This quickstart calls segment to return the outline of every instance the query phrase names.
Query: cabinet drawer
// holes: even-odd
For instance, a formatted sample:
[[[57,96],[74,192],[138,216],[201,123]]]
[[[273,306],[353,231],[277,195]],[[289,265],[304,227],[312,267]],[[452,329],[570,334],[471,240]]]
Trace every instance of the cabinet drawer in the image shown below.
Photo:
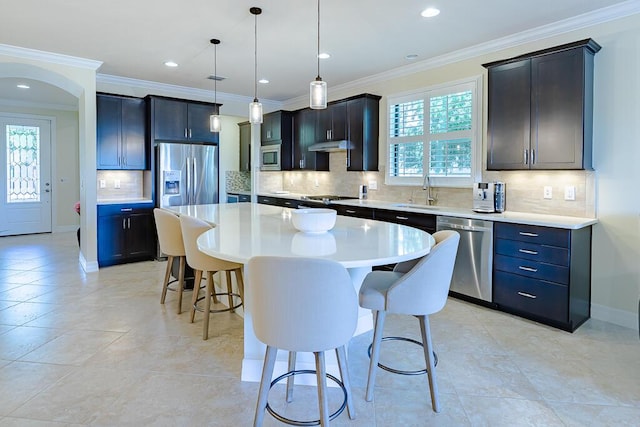
[[[384,210],[376,209],[374,212],[374,219],[377,220],[412,226],[421,229],[430,233],[434,233],[436,230],[436,216],[428,214],[418,214],[400,211]]]
[[[569,267],[569,249],[563,248],[513,240],[501,239],[495,239],[495,253],[507,256],[515,257],[540,262]]]
[[[565,286],[529,278],[500,271],[496,271],[494,275],[493,300],[498,305],[552,320],[566,323],[568,319],[568,288]]]
[[[146,213],[150,213],[152,214],[154,207],[152,203],[147,203],[143,204],[139,203],[132,204],[111,204],[97,205],[97,217],[104,216],[126,214]]]
[[[336,209],[339,215],[355,217],[369,219],[373,219],[374,215],[373,210],[370,208],[357,207],[349,206],[333,205],[332,208]]]
[[[532,261],[520,258],[510,257],[498,254],[494,256],[494,269],[500,271],[507,272],[540,280],[544,280],[554,282],[565,285],[569,284],[569,268],[552,264]]]
[[[495,237],[532,243],[566,248],[570,248],[570,231],[568,230],[553,228],[518,224],[496,223],[495,230]]]

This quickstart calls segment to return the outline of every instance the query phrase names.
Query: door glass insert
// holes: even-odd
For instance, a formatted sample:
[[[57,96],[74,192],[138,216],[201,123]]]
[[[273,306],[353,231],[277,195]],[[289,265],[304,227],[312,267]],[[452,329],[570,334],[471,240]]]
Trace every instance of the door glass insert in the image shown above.
[[[36,126],[6,125],[7,155],[7,203],[36,202],[40,202],[40,170],[41,166],[40,157],[40,128]]]

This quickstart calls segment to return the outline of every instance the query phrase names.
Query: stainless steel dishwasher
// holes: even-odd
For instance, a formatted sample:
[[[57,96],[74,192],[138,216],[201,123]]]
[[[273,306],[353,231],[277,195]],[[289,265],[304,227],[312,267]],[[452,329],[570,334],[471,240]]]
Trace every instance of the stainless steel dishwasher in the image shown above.
[[[454,293],[492,303],[492,269],[493,247],[493,221],[437,216],[436,230],[454,230],[460,234],[460,239],[450,291]]]

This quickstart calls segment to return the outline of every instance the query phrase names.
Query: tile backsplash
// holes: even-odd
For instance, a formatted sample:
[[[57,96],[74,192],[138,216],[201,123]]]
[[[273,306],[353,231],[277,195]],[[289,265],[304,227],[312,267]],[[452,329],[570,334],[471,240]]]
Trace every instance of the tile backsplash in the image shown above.
[[[241,192],[246,191],[250,191],[251,187],[251,173],[248,171],[226,171],[225,174],[226,181],[225,188],[227,193]]]
[[[119,200],[151,198],[151,175],[150,171],[133,170],[129,171],[103,170],[97,170],[97,180],[96,184],[98,200]],[[104,188],[101,188],[101,182],[104,182]]]
[[[482,178],[486,181],[501,181],[506,183],[506,209],[513,211],[595,218],[595,171],[485,171]],[[345,167],[346,155],[343,151],[330,154],[330,172],[298,171],[272,172],[260,172],[260,192],[269,192],[277,190],[286,190],[294,193],[309,194],[333,194],[357,197],[359,185],[377,181],[378,190],[369,190],[369,199],[396,202],[409,202],[422,204],[426,202],[426,193],[421,186],[389,186],[384,184],[385,171],[371,172],[347,172]],[[470,188],[434,187],[431,196],[436,198],[436,205],[459,208],[472,208],[472,194]],[[575,201],[564,201],[565,186],[575,187]],[[552,186],[552,199],[543,199],[543,190],[545,186]]]

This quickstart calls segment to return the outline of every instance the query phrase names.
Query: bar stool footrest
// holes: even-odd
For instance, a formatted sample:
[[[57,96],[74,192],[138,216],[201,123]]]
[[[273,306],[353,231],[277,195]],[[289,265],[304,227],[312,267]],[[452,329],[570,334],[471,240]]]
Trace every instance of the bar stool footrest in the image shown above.
[[[273,417],[279,421],[290,425],[301,426],[311,426],[320,425],[320,420],[303,421],[290,419],[283,416],[272,409],[267,401],[266,409]],[[347,392],[342,381],[327,372],[326,377],[333,381],[341,388],[344,395],[344,399],[340,407],[333,413],[329,416],[329,420],[332,421],[342,413],[346,407],[347,403]],[[296,370],[292,371],[289,371],[273,380],[270,385],[270,389],[278,382],[286,378],[300,374],[317,374],[316,370]]]
[[[240,295],[236,293],[215,293],[216,297],[224,296],[228,296],[237,297],[241,302],[231,307],[228,307],[224,309],[218,309],[216,310],[210,309],[209,313],[219,313],[224,312],[233,311],[243,305]],[[200,312],[204,312],[204,308],[198,306],[198,303],[207,297],[204,296],[197,298],[196,303],[192,305],[196,311]]]
[[[378,367],[382,369],[395,374],[406,375],[422,375],[428,372],[426,368],[421,370],[400,370],[378,363]],[[383,337],[381,341],[404,341],[413,343],[423,347],[423,344],[420,342],[409,338],[403,337]],[[437,366],[438,362],[437,354],[433,351],[434,360],[434,366]],[[370,344],[368,348],[368,354],[369,358],[371,357],[372,347],[373,344]]]

